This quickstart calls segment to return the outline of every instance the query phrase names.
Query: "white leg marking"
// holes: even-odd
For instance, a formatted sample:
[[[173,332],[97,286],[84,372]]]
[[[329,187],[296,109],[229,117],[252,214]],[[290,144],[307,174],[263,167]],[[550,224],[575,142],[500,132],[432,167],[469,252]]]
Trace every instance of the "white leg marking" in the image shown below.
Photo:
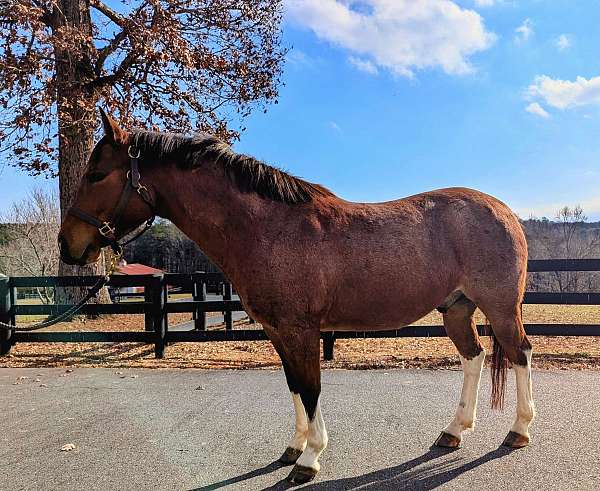
[[[318,461],[319,456],[326,447],[328,442],[328,437],[320,407],[320,399],[317,404],[313,420],[308,422],[308,435],[306,448],[297,461],[297,465],[311,468],[317,471],[321,470]]]
[[[299,394],[292,393],[292,397],[295,411],[295,433],[288,446],[288,447],[303,451],[305,448],[307,443],[308,427],[308,420],[305,409],[303,405]]]
[[[463,384],[461,392],[460,401],[453,420],[443,431],[461,439],[461,433],[465,430],[474,428],[476,416],[478,393],[482,369],[485,361],[485,349],[479,355],[470,360],[466,359],[459,355],[463,369]]]
[[[532,350],[523,351],[527,358],[527,366],[512,365],[516,377],[517,399],[517,416],[511,430],[521,435],[529,437],[529,427],[535,416],[535,408],[532,393],[531,366]]]

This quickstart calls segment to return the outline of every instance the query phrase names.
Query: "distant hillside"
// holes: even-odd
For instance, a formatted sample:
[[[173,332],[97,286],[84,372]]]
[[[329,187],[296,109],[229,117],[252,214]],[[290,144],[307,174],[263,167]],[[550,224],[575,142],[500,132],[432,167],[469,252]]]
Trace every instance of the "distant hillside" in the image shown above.
[[[577,219],[577,215],[573,216],[566,214],[561,221],[550,221],[546,219],[534,219],[521,221],[527,237],[530,259],[557,259],[566,258],[573,259],[600,258],[600,222],[594,222],[588,223]],[[600,292],[600,273],[576,272],[554,272],[552,273],[533,273],[528,275],[528,291],[579,292]]]
[[[527,237],[530,258],[535,259],[570,258],[600,258],[600,222],[565,222],[551,221],[543,218],[525,220],[521,222]]]

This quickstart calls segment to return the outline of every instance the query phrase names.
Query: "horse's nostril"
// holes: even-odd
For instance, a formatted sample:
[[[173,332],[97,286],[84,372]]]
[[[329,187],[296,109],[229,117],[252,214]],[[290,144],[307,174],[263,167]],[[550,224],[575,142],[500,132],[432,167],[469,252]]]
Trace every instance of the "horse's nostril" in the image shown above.
[[[67,264],[77,264],[76,260],[72,257],[70,253],[65,238],[59,235],[58,240],[58,244],[60,257],[63,262]]]
[[[67,245],[66,240],[63,236],[59,236],[58,239],[58,244],[59,252],[61,259],[65,262],[70,263],[68,262],[73,260],[72,259],[69,253],[69,249]]]

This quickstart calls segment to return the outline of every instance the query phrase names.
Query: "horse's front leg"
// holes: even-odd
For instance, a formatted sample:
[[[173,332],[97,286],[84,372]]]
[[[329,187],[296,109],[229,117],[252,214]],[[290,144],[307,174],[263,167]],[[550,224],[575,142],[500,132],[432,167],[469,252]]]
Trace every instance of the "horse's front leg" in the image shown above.
[[[320,465],[318,461],[321,454],[326,447],[328,442],[328,437],[320,407],[319,395],[317,391],[311,393],[307,391],[303,401],[308,414],[308,432],[307,445],[304,451],[298,459],[294,467],[288,476],[288,481],[295,484],[303,484],[313,479],[320,470]]]
[[[318,329],[310,330],[306,329],[300,332],[279,332],[278,339],[286,339],[284,344],[274,340],[274,345],[282,358],[287,379],[292,395],[296,412],[296,430],[291,442],[281,459],[285,463],[296,463],[288,477],[288,481],[297,484],[305,483],[313,479],[320,469],[319,457],[328,444],[328,438],[319,403],[320,393],[320,333]],[[303,450],[299,456],[297,451]]]
[[[299,393],[299,389],[295,381],[285,360],[282,360],[288,386],[291,393],[295,412],[295,427],[294,434],[285,451],[278,461],[286,465],[294,465],[306,447],[308,432],[308,419]]]

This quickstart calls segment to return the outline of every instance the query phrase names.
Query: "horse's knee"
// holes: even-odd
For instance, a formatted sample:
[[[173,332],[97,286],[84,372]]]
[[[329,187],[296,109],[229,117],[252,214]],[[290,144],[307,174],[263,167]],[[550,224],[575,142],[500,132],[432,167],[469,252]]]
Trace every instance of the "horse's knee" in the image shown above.
[[[307,446],[310,446],[313,450],[317,452],[321,452],[327,447],[328,443],[328,434],[324,425],[318,431],[314,432],[309,432],[307,440]]]

